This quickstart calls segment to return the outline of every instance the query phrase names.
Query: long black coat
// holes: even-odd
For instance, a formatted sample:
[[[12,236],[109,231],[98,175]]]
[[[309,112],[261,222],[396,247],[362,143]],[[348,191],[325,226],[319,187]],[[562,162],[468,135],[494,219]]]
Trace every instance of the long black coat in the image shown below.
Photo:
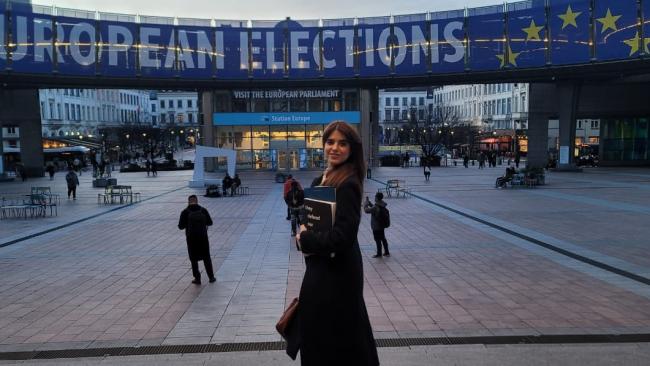
[[[196,236],[191,236],[186,229],[186,238],[189,257],[191,261],[202,260],[210,257],[208,234],[207,235],[207,227],[204,232]],[[213,222],[207,210],[199,205],[190,205],[185,209],[181,213],[178,225],[179,229],[183,230],[187,228],[188,216],[189,211],[194,211],[201,210],[206,217],[207,220],[206,225],[211,226]]]
[[[332,231],[319,233],[306,231],[301,234],[301,245],[303,252],[313,254],[305,258],[306,270],[300,290],[298,320],[301,361],[302,365],[379,365],[376,347],[363,296],[364,281],[362,259],[357,236],[361,213],[361,187],[356,178],[350,178],[336,189],[336,209],[335,222]],[[320,184],[320,177],[313,181],[312,186]],[[336,253],[333,258],[330,253]]]

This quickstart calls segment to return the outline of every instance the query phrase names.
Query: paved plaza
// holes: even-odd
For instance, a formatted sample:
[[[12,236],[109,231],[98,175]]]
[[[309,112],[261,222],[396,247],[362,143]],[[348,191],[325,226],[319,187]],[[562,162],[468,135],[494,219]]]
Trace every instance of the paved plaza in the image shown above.
[[[426,183],[420,168],[376,168],[365,184],[366,195],[372,198],[388,179],[401,178],[413,189],[411,198],[387,198],[392,226],[386,231],[392,257],[375,259],[369,215],[364,215],[359,232],[365,275],[364,293],[375,337],[380,340],[517,336],[650,334],[650,224],[650,169],[598,168],[576,173],[547,172],[545,187],[494,189],[494,180],[505,168],[482,169],[453,166],[432,169],[431,180]],[[160,172],[156,179],[143,173],[113,173],[119,184],[127,184],[142,195],[142,202],[132,205],[98,204],[97,195],[104,189],[92,188],[90,173],[81,176],[77,200],[66,200],[64,175],[0,184],[0,195],[28,194],[31,186],[49,186],[62,197],[56,217],[0,220],[0,353],[126,347],[234,344],[281,341],[273,328],[286,303],[298,294],[304,268],[303,258],[292,243],[281,184],[274,183],[274,172],[240,172],[244,186],[250,187],[250,195],[218,198],[199,197],[199,203],[209,210],[215,223],[209,230],[217,283],[194,286],[183,233],[177,229],[178,217],[190,194],[204,194],[201,190],[186,188],[192,171]],[[379,347],[382,365],[429,364],[591,364],[650,364],[649,343],[534,345],[492,345],[398,346]],[[281,351],[250,352],[158,355],[18,361],[0,361],[9,364],[244,364],[294,365]],[[303,184],[308,184],[319,172],[294,173]]]

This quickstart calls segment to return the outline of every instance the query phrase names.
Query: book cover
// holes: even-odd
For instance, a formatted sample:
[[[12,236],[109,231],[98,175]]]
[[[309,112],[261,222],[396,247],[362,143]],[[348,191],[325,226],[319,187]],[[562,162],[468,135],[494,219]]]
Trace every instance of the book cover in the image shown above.
[[[318,186],[305,189],[305,196],[304,205],[307,230],[319,232],[323,232],[330,231],[334,225],[336,209],[336,195],[334,187]],[[329,255],[333,258],[336,254],[332,253]]]

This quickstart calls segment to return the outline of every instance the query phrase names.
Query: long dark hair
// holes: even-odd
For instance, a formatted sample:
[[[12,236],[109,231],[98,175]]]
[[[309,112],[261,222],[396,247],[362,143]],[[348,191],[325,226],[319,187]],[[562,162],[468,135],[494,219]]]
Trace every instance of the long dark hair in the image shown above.
[[[357,178],[360,188],[363,189],[364,174],[366,167],[363,152],[362,142],[357,130],[344,121],[336,121],[329,124],[325,129],[323,135],[323,148],[325,148],[325,143],[334,131],[338,131],[343,134],[350,145],[350,154],[347,160],[327,173],[326,179],[322,184],[337,187],[352,175]]]

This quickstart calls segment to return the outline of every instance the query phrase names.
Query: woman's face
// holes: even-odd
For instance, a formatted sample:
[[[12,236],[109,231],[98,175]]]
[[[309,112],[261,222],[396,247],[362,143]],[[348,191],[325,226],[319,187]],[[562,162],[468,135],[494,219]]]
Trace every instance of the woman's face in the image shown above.
[[[335,167],[347,161],[350,155],[351,147],[349,142],[342,133],[337,130],[335,130],[327,139],[325,142],[325,154],[328,159],[330,166]]]

